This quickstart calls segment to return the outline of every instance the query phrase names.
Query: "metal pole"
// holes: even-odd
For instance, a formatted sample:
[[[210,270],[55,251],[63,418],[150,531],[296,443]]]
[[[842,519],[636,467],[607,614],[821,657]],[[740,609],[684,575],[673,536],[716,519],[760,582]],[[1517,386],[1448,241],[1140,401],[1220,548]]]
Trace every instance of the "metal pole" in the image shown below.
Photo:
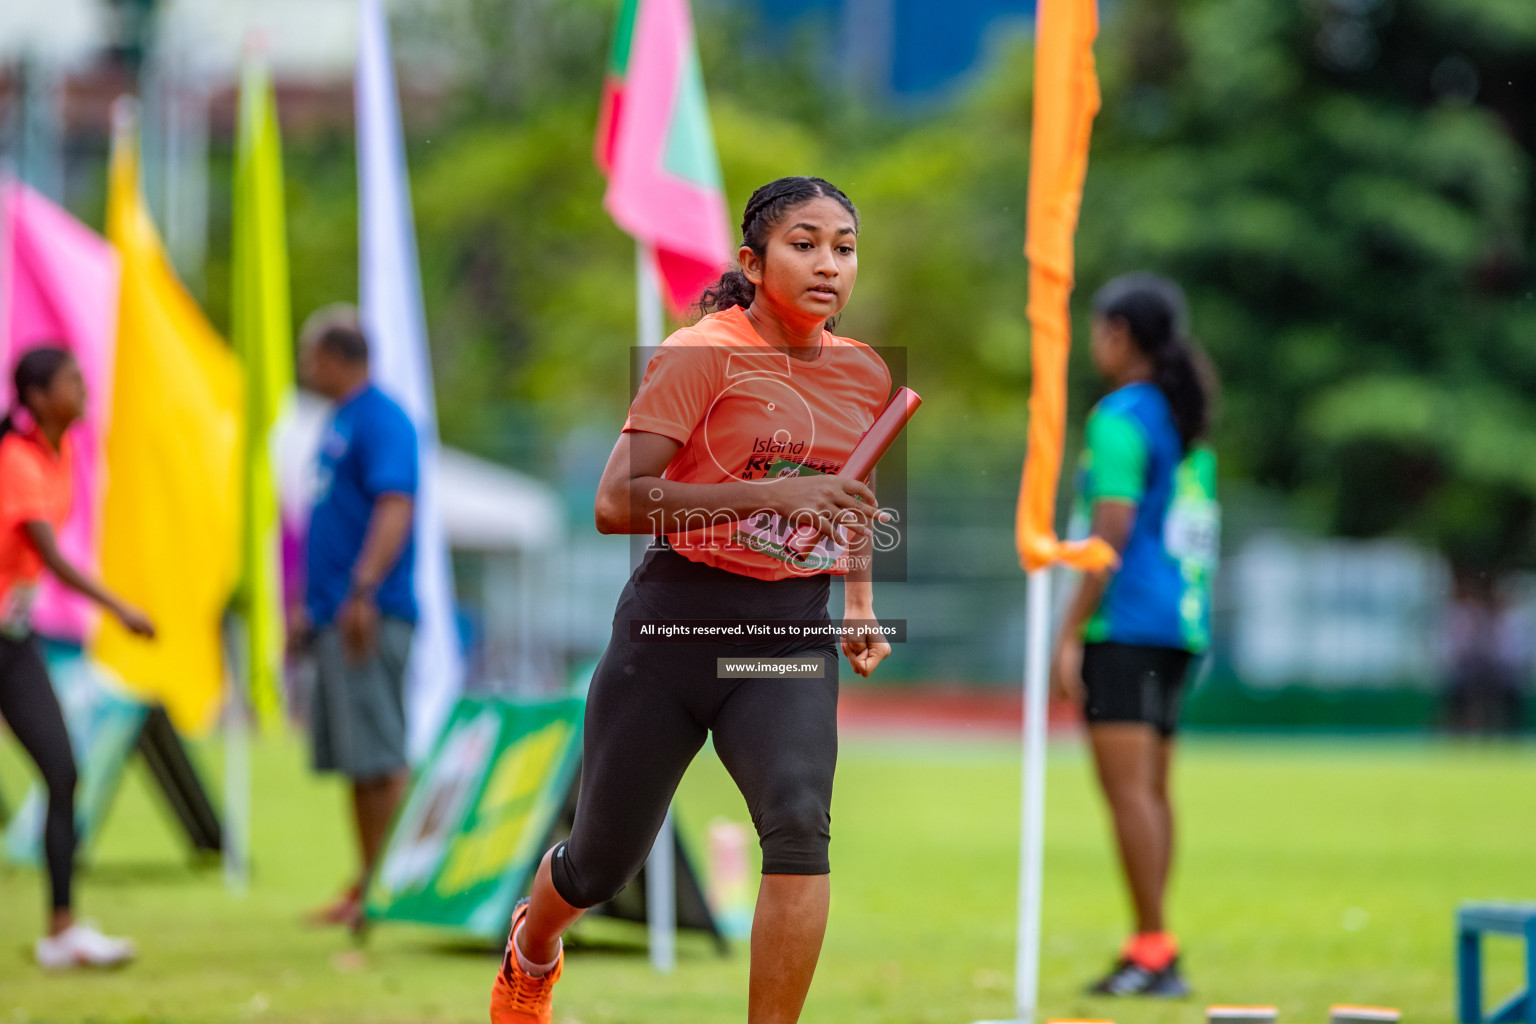
[[[673,841],[674,823],[670,806],[647,861],[646,901],[649,936],[649,953],[652,966],[659,973],[672,973],[676,960],[676,925],[675,866]]]
[[[650,253],[645,244],[637,240],[636,245],[637,277],[637,336],[640,347],[647,350],[656,348],[662,343],[664,336],[664,321],[660,290]]]
[[[1041,568],[1028,575],[1025,688],[1025,711],[1023,731],[1023,774],[1019,914],[1016,978],[1017,1019],[1023,1024],[1033,1024],[1038,1005],[1040,956],[1044,829],[1046,729],[1049,666],[1050,568]]]
[[[19,149],[21,180],[61,205],[65,202],[64,185],[63,140],[67,130],[64,121],[64,76],[59,67],[34,54],[27,54],[22,61]]]
[[[673,817],[670,806],[648,858],[646,869],[646,898],[650,960],[654,970],[669,974],[675,967],[675,912],[676,908]],[[659,287],[646,245],[636,240],[637,287],[637,341],[643,350],[654,350],[663,340],[664,321]]]
[[[1024,716],[1022,736],[1021,839],[1015,974],[1015,1018],[1011,1021],[980,1024],[1036,1024],[1039,990],[1045,793],[1044,788],[1050,647],[1050,568],[1043,568],[1028,574],[1024,694]]]
[[[244,696],[250,680],[249,639],[249,623],[242,614],[228,618],[232,674],[226,683],[228,690],[223,711],[224,721],[224,796],[225,810],[222,857],[224,882],[228,891],[239,896],[247,895],[249,888],[251,841],[250,827],[251,805],[250,728]]]
[[[199,295],[204,291],[206,267],[209,142],[209,96],[207,83],[183,58],[166,70],[164,199],[166,245],[183,280]]]

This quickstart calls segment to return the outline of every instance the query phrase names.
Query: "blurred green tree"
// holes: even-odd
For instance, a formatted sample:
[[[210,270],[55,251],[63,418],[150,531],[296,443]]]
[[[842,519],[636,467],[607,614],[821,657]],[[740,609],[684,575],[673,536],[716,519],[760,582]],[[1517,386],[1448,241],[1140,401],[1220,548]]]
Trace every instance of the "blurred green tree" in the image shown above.
[[[1109,26],[1104,47],[1106,105],[1096,138],[1080,252],[1084,284],[1127,265],[1154,265],[1187,283],[1199,328],[1226,381],[1220,443],[1226,471],[1301,500],[1319,526],[1351,536],[1405,530],[1432,540],[1463,565],[1494,568],[1536,558],[1532,513],[1536,485],[1527,453],[1536,453],[1536,301],[1532,300],[1531,152],[1536,76],[1536,7],[1494,0],[1323,0],[1305,5],[1279,0],[1130,0]]]
[[[1154,268],[1185,283],[1198,332],[1225,379],[1218,441],[1225,478],[1249,482],[1315,528],[1359,536],[1406,531],[1438,545],[1464,566],[1536,563],[1536,288],[1532,275],[1532,157],[1536,150],[1536,4],[1515,0],[1124,0],[1107,8],[1099,53],[1104,89],[1079,238],[1079,339],[1091,290],[1126,269]],[[407,126],[444,436],[451,442],[546,470],[559,437],[582,423],[615,430],[623,415],[634,326],[632,246],[601,210],[603,182],[589,156],[614,0],[471,0],[452,9],[427,8],[396,27],[405,73],[450,75],[453,102],[426,128]],[[708,91],[732,213],[759,183],[781,174],[818,173],[845,187],[864,213],[861,285],[840,329],[874,344],[907,348],[909,375],[928,403],[910,446],[913,480],[974,497],[966,515],[1007,521],[1022,448],[1029,372],[1023,245],[1032,73],[1028,39],[1000,39],[959,99],[935,107],[892,109],[858,93],[824,47],[809,39],[776,48],[762,41],[738,5],[700,1],[696,7]],[[296,313],[351,288],[356,226],[348,140],[328,137],[289,146]],[[1080,351],[1073,368],[1076,421],[1099,390]]]

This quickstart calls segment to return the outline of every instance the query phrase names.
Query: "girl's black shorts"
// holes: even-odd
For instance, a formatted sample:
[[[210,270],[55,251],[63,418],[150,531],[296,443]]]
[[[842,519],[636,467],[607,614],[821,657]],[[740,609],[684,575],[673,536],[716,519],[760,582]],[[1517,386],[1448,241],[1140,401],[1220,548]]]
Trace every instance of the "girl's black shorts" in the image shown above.
[[[1086,688],[1085,717],[1090,724],[1129,722],[1150,724],[1164,738],[1172,737],[1177,730],[1184,688],[1192,656],[1188,650],[1107,642],[1085,644],[1081,674]]]

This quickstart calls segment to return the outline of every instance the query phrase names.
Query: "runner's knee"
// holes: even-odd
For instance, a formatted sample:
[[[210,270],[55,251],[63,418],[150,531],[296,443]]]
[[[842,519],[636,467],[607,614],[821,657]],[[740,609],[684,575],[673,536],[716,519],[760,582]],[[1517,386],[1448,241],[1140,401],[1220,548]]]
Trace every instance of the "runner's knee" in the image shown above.
[[[830,813],[828,802],[814,788],[806,786],[781,795],[762,810],[756,821],[763,855],[763,874],[799,874],[812,875],[829,873]]]
[[[637,863],[617,858],[585,858],[578,867],[571,855],[568,841],[563,841],[554,848],[550,864],[551,880],[557,892],[566,903],[578,909],[587,909],[610,900],[618,895],[643,866],[644,857]]]

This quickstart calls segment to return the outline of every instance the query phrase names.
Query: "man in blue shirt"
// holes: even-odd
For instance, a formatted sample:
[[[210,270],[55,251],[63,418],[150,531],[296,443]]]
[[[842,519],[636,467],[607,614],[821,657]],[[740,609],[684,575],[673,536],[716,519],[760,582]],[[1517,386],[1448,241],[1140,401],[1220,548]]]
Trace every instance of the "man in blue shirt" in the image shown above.
[[[417,611],[414,589],[414,501],[419,478],[415,427],[401,407],[369,382],[369,348],[354,307],[332,306],[313,314],[301,334],[301,371],[306,384],[335,403],[333,416],[323,435],[318,460],[317,492],[308,532],[305,608],[317,663],[311,714],[314,769],[338,772],[351,778],[360,861],[359,878],[335,903],[312,916],[313,923],[361,924],[362,891],[408,778],[404,690],[405,673]]]

